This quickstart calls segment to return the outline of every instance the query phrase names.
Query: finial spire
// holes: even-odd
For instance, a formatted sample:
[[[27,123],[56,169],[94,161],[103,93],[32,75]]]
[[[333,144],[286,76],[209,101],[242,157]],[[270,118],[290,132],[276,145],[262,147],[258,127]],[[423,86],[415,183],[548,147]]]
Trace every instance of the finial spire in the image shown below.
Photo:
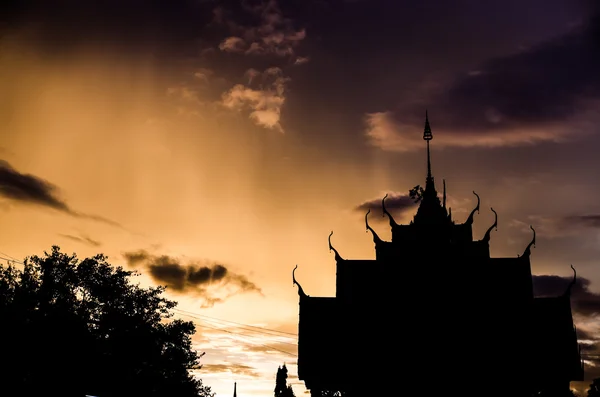
[[[368,216],[370,213],[370,209],[369,209],[366,214],[365,216],[366,232],[372,231],[371,232],[373,236],[373,239],[376,244],[382,242],[382,241],[377,234],[370,226],[368,223]]]
[[[238,382],[234,382],[234,390],[233,397],[237,397],[236,387],[237,383]]]
[[[329,243],[329,249],[330,251],[334,251],[335,255],[336,262],[342,261],[343,259],[335,248],[332,246],[331,241],[331,236],[333,235],[333,231],[331,231],[331,232],[328,239]]]
[[[428,118],[428,112],[426,109],[426,117],[424,131],[423,138],[427,143],[427,168],[428,172],[427,175],[428,180],[432,178],[431,168],[430,153],[429,141],[433,138],[431,129],[430,124]]]
[[[298,293],[301,299],[307,297],[301,286],[297,281],[295,277],[295,272],[298,266],[299,265],[296,265],[292,272],[293,280],[293,285],[297,285],[298,289]]]
[[[536,233],[534,228],[530,224],[530,228],[533,232],[533,237],[531,241],[526,248],[522,256],[525,257],[529,257],[531,252],[531,248],[532,246],[535,247],[536,239]]]
[[[494,212],[495,219],[494,222],[486,232],[484,236],[483,241],[487,242],[491,241],[490,240],[491,231],[495,228],[497,231],[497,220],[498,220],[497,216],[497,212],[492,208],[491,207],[491,211]]]
[[[576,283],[576,278],[577,276],[575,268],[571,265],[571,269],[573,270],[573,278],[571,282],[568,286],[563,296],[570,297],[571,291],[571,290]]]
[[[387,215],[389,219],[390,226],[393,227],[397,225],[396,221],[394,219],[390,213],[387,210],[385,206],[385,200],[388,196],[388,194],[386,193],[382,200],[382,202],[383,216]]]
[[[478,194],[474,191],[473,192],[477,199],[477,203],[476,207],[472,210],[469,216],[465,222],[465,224],[473,224],[473,219],[475,212],[478,212],[479,214],[480,204],[480,198]]]

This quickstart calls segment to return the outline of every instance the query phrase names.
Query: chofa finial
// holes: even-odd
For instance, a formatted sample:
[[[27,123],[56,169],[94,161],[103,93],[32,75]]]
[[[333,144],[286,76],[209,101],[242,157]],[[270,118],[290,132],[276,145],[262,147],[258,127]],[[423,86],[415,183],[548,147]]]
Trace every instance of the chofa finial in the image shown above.
[[[376,243],[378,243],[382,241],[374,230],[369,226],[368,221],[368,216],[370,212],[370,208],[366,213],[365,217],[366,231],[371,231],[371,232],[373,236],[373,241]]]
[[[340,261],[343,260],[343,259],[336,249],[332,246],[331,241],[331,236],[333,235],[333,231],[331,231],[331,232],[328,239],[329,243],[329,249],[330,251],[334,251],[336,261]]]
[[[484,237],[483,241],[490,242],[491,232],[494,228],[497,230],[497,220],[498,220],[497,216],[497,212],[492,208],[491,207],[491,211],[494,212],[495,219],[494,222],[486,232],[484,236]]]
[[[563,296],[570,297],[571,291],[573,287],[576,283],[576,276],[577,276],[575,268],[574,269],[573,265],[570,265],[570,266],[573,271],[573,278],[569,285],[568,286]]]
[[[531,253],[531,248],[532,246],[535,247],[536,237],[536,233],[534,228],[530,224],[530,228],[533,232],[533,237],[531,241],[526,248],[522,256],[525,257],[529,257]]]
[[[298,293],[301,298],[307,297],[301,286],[297,281],[295,277],[295,272],[298,266],[296,263],[295,269],[294,267],[292,274],[293,276],[293,286],[294,284],[298,286]]]
[[[473,190],[473,194],[476,196],[477,200],[477,204],[475,208],[473,209],[465,222],[465,224],[473,224],[473,221],[475,212],[479,213],[480,207],[480,198],[478,194],[474,191]]]
[[[392,216],[387,210],[385,206],[385,200],[388,196],[388,194],[386,193],[382,200],[382,202],[383,216],[387,215],[389,219],[390,225],[391,226],[393,227],[398,224],[396,222]]]

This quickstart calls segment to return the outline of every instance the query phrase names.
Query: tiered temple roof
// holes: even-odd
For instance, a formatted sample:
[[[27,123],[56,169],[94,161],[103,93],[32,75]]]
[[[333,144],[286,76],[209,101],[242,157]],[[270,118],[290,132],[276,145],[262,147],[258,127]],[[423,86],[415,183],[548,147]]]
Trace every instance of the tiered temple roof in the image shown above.
[[[446,182],[440,201],[431,168],[430,142],[433,137],[427,114],[423,137],[427,145],[427,172],[425,188],[416,187],[410,193],[420,205],[410,224],[398,224],[384,206],[387,195],[382,200],[382,213],[389,218],[392,241],[383,241],[369,224],[370,209],[365,216],[365,227],[373,236],[375,258],[370,260],[345,259],[333,246],[329,234],[329,248],[334,254],[337,269],[335,297],[311,297],[306,294],[296,279],[294,267],[293,280],[300,296],[298,374],[310,390],[331,390],[357,393],[364,390],[387,392],[364,380],[387,374],[399,378],[398,370],[387,367],[367,368],[357,363],[354,350],[361,350],[361,363],[378,363],[390,355],[410,366],[400,376],[407,382],[431,382],[435,378],[464,391],[464,382],[474,385],[491,376],[503,378],[497,393],[512,392],[514,384],[530,393],[562,386],[574,380],[582,380],[583,368],[572,318],[569,292],[555,298],[535,298],[533,292],[530,258],[536,235],[532,226],[532,238],[521,254],[513,257],[491,258],[489,248],[491,233],[498,226],[498,214],[491,208],[496,220],[479,240],[474,240],[472,226],[481,204],[480,197],[475,193],[477,204],[463,223],[456,223],[446,205]],[[442,371],[433,373],[431,357],[439,356],[441,348],[446,363]],[[468,357],[470,365],[447,368],[447,358]],[[376,345],[365,352],[360,346],[368,342]]]

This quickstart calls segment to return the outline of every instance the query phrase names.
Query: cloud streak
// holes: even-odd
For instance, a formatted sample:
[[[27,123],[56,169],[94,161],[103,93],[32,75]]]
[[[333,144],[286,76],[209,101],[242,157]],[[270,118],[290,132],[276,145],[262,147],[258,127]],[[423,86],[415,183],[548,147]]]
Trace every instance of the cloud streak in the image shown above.
[[[403,215],[410,210],[413,210],[417,205],[409,195],[398,193],[391,193],[385,200],[385,208],[393,215]],[[363,214],[370,210],[375,214],[379,213],[383,215],[382,206],[382,202],[383,194],[381,198],[374,198],[363,202],[355,207],[354,206],[354,211],[359,212]],[[371,218],[376,221],[386,220],[387,218],[375,216]]]
[[[222,95],[222,104],[225,108],[239,112],[249,109],[249,118],[257,125],[266,128],[284,132],[280,122],[282,108],[285,102],[285,95],[286,85],[290,79],[283,76],[282,70],[277,67],[271,67],[261,73],[253,69],[249,69],[246,73],[248,80],[248,85],[238,84],[233,87]]]
[[[230,36],[221,41],[219,49],[226,52],[249,55],[272,55],[282,57],[295,58],[295,49],[301,41],[305,39],[306,35],[305,29],[295,29],[292,20],[284,17],[279,6],[275,0],[271,0],[253,5],[243,1],[243,8],[258,21],[252,25],[242,25],[229,20],[227,24],[231,32]],[[224,10],[220,9],[216,14],[216,22],[224,23]]]
[[[61,236],[70,240],[88,245],[96,247],[98,247],[102,244],[100,242],[89,237],[85,235],[81,235],[77,236],[66,234],[58,234]]]
[[[257,372],[255,368],[247,365],[242,364],[230,363],[222,363],[218,364],[204,364],[202,368],[203,372],[212,373],[230,373],[236,375],[240,375],[252,378],[258,378],[262,375]]]
[[[195,263],[183,264],[179,259],[166,255],[155,255],[143,250],[122,253],[129,266],[137,269],[141,268],[148,272],[154,281],[177,293],[188,293],[202,298],[204,302],[202,307],[210,307],[240,293],[258,293],[262,295],[262,290],[245,276],[231,271],[223,265],[218,263]]]
[[[305,29],[295,29],[291,19],[284,17],[281,9],[275,0],[258,2],[246,1],[242,2],[242,13],[246,23],[240,24],[234,21],[229,10],[219,7],[215,9],[215,17],[213,23],[218,26],[225,26],[230,34],[219,43],[218,48],[222,52],[266,59],[271,66],[263,69],[265,61],[262,62],[261,72],[254,68],[248,69],[244,74],[245,82],[236,84],[223,93],[219,104],[231,111],[247,113],[250,120],[257,126],[283,133],[284,129],[281,123],[281,114],[286,98],[287,86],[291,79],[284,74],[283,67],[303,65],[310,60],[305,56],[297,56],[295,50],[306,37]],[[286,58],[285,65],[278,58]]]
[[[420,149],[425,109],[429,108],[432,118],[436,147],[493,147],[527,145],[543,142],[562,142],[579,138],[590,131],[600,118],[600,76],[597,72],[600,68],[600,20],[596,14],[585,24],[565,35],[513,55],[490,60],[479,68],[455,77],[453,81],[437,83],[419,101],[406,101],[398,105],[395,111],[372,112],[365,115],[365,133],[371,144],[384,150],[403,152]],[[444,124],[436,125],[434,120],[443,120]]]
[[[22,173],[13,168],[8,162],[0,159],[0,196],[15,202],[26,204],[31,204],[53,209],[71,216],[95,221],[122,228],[120,224],[107,218],[100,216],[78,212],[74,210],[62,199],[58,195],[58,190],[56,186],[45,180],[34,175]]]
[[[551,238],[557,238],[581,233],[587,229],[600,229],[600,214],[585,214],[583,215],[570,215],[550,217],[548,216],[533,215],[527,217],[528,222],[524,222],[520,220],[514,219],[510,221],[509,226],[516,228],[525,233],[529,233],[529,225],[534,224],[536,228],[544,237]]]

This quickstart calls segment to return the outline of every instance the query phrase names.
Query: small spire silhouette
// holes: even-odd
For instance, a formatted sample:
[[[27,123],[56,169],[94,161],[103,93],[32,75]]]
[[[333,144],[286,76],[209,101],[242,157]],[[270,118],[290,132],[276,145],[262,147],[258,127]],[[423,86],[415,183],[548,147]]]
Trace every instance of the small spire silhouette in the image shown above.
[[[492,224],[486,232],[484,236],[483,241],[489,242],[490,240],[491,231],[495,228],[497,231],[497,220],[498,220],[497,216],[497,212],[492,208],[491,207],[491,211],[494,212],[495,219],[493,224]]]
[[[480,198],[478,194],[474,191],[473,190],[473,194],[477,197],[477,203],[476,207],[472,210],[465,223],[466,224],[473,224],[473,219],[475,212],[479,213],[480,205]]]
[[[234,382],[234,388],[233,397],[237,397],[237,393],[236,388],[237,382]]]
[[[533,232],[533,236],[531,241],[526,248],[522,256],[525,257],[529,257],[531,253],[531,248],[532,246],[535,247],[536,239],[536,234],[535,230],[531,224],[530,227],[530,228]]]
[[[426,109],[426,118],[425,122],[423,138],[427,143],[427,178],[430,179],[432,178],[431,168],[430,151],[429,141],[433,139],[432,133],[430,125],[428,118],[428,112]]]
[[[293,285],[297,285],[298,289],[298,293],[301,298],[303,297],[307,297],[307,296],[301,286],[297,281],[295,277],[295,272],[298,266],[296,263],[295,269],[294,267],[292,274],[293,278]]]
[[[332,246],[331,241],[331,237],[333,234],[333,230],[332,230],[328,238],[329,245],[329,249],[330,251],[334,251],[336,261],[340,261],[343,260],[343,259],[336,249]]]
[[[388,194],[386,193],[382,200],[382,204],[383,216],[388,216],[390,224],[390,226],[394,227],[394,226],[398,224],[396,222],[392,216],[387,210],[385,206],[385,200],[388,196]]]
[[[568,286],[563,296],[570,297],[572,288],[576,284],[576,280],[577,276],[575,268],[574,269],[573,265],[570,266],[573,272],[573,278],[571,282]]]
[[[373,239],[375,243],[378,243],[382,241],[377,234],[370,226],[368,222],[368,216],[370,212],[370,208],[365,215],[366,232],[372,231],[371,232],[373,236]]]

